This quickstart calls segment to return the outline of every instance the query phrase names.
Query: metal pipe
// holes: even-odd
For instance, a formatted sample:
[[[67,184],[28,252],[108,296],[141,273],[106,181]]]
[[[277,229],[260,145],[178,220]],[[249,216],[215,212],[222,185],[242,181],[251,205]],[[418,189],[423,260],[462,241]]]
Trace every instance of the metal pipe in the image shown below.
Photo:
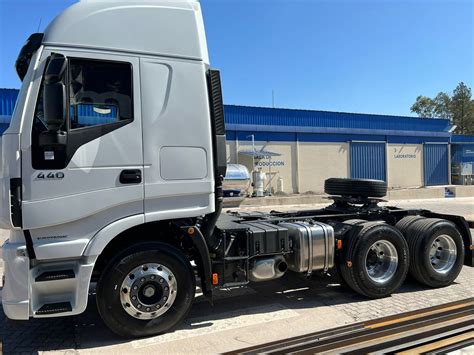
[[[216,177],[215,198],[215,211],[205,216],[202,221],[201,231],[208,245],[211,249],[217,253],[224,253],[220,249],[222,242],[222,237],[215,235],[215,226],[220,215],[222,210],[223,202],[223,176]]]

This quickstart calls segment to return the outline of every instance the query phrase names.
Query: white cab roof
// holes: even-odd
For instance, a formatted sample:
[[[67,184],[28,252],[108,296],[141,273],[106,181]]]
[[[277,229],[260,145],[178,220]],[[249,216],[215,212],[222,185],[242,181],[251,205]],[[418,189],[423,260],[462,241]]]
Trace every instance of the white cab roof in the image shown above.
[[[201,10],[199,2],[190,0],[83,0],[68,8],[54,19],[46,29],[43,43],[46,45],[87,48],[103,50],[110,50],[175,57],[199,60],[209,64],[207,48]]]

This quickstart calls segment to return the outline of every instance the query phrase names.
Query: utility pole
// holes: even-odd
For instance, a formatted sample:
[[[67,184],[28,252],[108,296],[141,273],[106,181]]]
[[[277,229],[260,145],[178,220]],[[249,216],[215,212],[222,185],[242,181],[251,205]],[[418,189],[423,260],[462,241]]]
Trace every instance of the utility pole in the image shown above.
[[[254,171],[255,167],[255,156],[256,152],[255,145],[255,138],[254,134],[247,136],[248,139],[250,136],[252,143],[252,168]]]
[[[272,88],[272,108],[275,108],[274,95],[274,91]]]

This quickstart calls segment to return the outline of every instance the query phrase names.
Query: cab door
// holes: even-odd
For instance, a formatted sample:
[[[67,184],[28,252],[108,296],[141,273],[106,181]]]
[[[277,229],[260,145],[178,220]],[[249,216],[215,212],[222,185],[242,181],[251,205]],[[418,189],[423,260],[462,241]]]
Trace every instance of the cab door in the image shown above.
[[[143,167],[142,134],[138,57],[48,49],[44,51],[37,69],[36,82],[32,82],[31,93],[33,98],[25,111],[26,117],[31,117],[30,123],[22,128],[22,172],[23,192],[22,201],[23,229],[39,230],[42,237],[59,236],[66,239],[74,239],[76,227],[81,224],[77,233],[92,234],[108,223],[126,216],[143,213]],[[53,139],[46,134],[45,115],[48,111],[43,106],[44,74],[53,56],[66,59],[67,74],[62,78],[67,97],[65,112],[66,118],[61,126],[59,135]],[[69,231],[48,230],[49,227],[68,224]]]

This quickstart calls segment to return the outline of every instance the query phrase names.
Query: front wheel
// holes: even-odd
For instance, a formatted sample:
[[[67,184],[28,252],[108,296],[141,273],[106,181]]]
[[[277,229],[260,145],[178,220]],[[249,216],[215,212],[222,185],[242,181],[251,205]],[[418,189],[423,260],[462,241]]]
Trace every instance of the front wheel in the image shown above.
[[[186,317],[191,307],[195,293],[195,278],[190,264],[180,250],[162,243],[141,243],[126,250],[110,262],[102,274],[97,286],[97,304],[100,315],[108,327],[118,335],[126,337],[136,337],[154,335],[168,331]]]

